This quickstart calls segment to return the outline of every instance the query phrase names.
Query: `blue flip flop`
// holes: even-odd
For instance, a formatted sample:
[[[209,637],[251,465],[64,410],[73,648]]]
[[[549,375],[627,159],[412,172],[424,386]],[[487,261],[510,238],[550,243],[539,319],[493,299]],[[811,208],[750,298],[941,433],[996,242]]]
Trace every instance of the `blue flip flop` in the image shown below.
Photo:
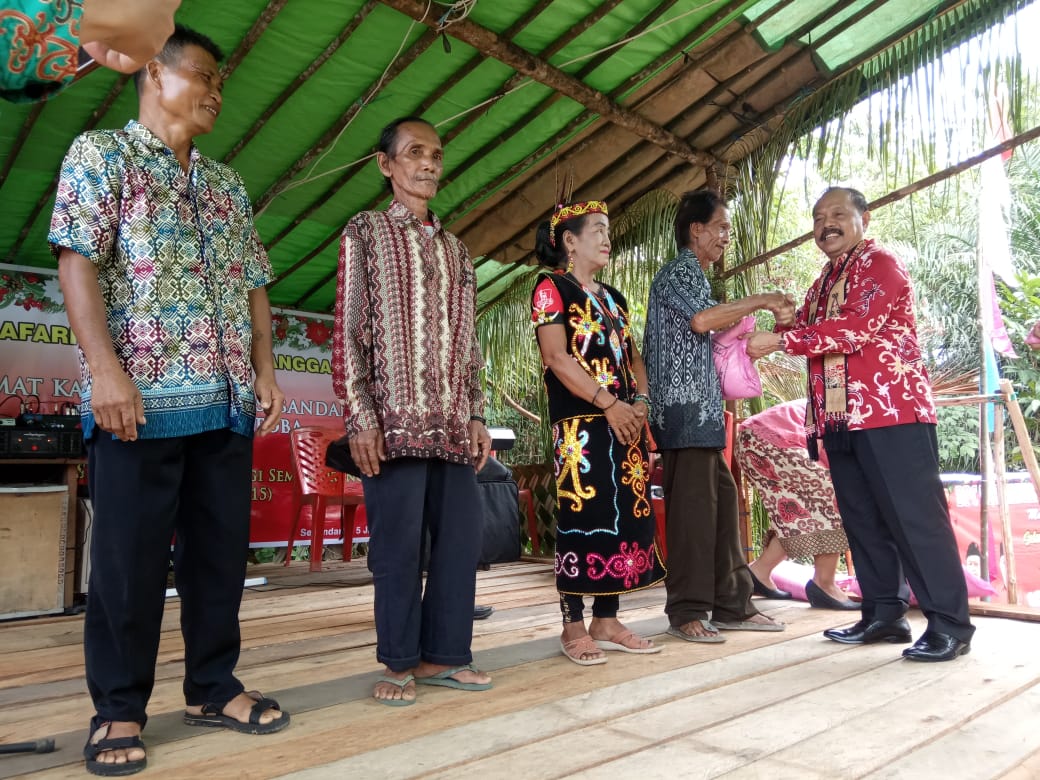
[[[466,683],[453,679],[454,674],[465,671],[479,672],[471,663],[446,669],[434,675],[414,678],[417,684],[432,685],[445,687],[468,691],[484,691],[492,688],[492,683]]]
[[[408,674],[400,679],[384,675],[380,675],[377,679],[377,683],[387,683],[392,685],[401,689],[403,697],[404,688],[415,679],[412,674]],[[373,697],[377,702],[386,706],[392,706],[397,707],[414,705],[415,698],[408,699],[402,698],[396,699]]]

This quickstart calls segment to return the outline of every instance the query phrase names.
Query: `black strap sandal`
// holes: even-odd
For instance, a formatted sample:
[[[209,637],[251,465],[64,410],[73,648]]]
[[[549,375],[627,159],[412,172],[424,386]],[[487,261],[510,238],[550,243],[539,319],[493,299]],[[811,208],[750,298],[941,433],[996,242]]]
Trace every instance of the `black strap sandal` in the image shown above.
[[[289,726],[290,715],[283,711],[276,700],[265,697],[257,691],[247,693],[256,701],[250,711],[248,724],[222,713],[226,704],[218,705],[208,703],[203,706],[200,715],[185,713],[184,723],[191,726],[225,728],[238,732],[258,735],[275,733]],[[266,712],[273,709],[282,712],[282,716],[267,723],[261,723],[260,718]]]
[[[96,743],[92,741],[95,730],[91,734],[83,751],[88,772],[100,776],[125,776],[138,773],[147,767],[147,757],[136,760],[130,760],[120,763],[110,763],[96,761],[100,754],[114,750],[139,748],[145,750],[145,745],[140,736],[134,736],[100,739]],[[105,728],[111,724],[103,724],[100,728]]]

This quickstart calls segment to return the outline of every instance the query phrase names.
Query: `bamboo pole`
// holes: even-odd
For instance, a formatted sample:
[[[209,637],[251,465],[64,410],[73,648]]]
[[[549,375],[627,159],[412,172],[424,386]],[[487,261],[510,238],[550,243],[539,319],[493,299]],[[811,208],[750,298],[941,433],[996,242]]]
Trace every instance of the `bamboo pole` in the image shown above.
[[[1036,457],[1017,398],[1010,381],[1006,379],[1001,379],[999,384],[1011,419],[1013,428],[1022,453],[1024,463],[1030,475],[1034,489],[1040,499],[1040,468],[1037,463]]]
[[[990,529],[989,516],[989,495],[992,476],[992,467],[989,428],[990,411],[992,407],[989,403],[980,403],[979,408],[979,418],[978,440],[981,474],[979,520],[980,530],[981,570],[988,582],[989,578],[989,557],[991,552],[989,548]],[[984,315],[982,302],[986,299],[986,289],[989,279],[986,273],[987,267],[982,252],[982,241],[980,236],[976,243],[976,298],[979,303],[978,327],[980,336],[979,349],[979,386],[980,394],[987,394],[987,359],[991,345],[991,333]]]
[[[1014,551],[1013,535],[1007,498],[1006,475],[1006,454],[1004,430],[1004,406],[996,407],[1000,415],[999,421],[995,421],[993,437],[995,473],[995,483],[997,492],[1004,553],[1003,575],[1007,586],[1008,604],[1018,604],[1017,581],[1017,570]],[[1000,560],[1000,552],[998,551],[998,565]]]
[[[1001,392],[1000,393],[985,394],[962,396],[938,397],[934,399],[935,406],[973,405],[991,402],[998,402],[1004,400],[1004,396]]]

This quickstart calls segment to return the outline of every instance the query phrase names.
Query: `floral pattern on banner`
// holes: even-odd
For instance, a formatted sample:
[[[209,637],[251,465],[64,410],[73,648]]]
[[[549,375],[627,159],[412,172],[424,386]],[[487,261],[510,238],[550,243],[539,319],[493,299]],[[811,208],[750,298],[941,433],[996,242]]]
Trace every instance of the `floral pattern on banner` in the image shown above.
[[[9,306],[18,306],[28,311],[36,309],[42,312],[60,312],[65,310],[62,302],[49,297],[46,290],[47,278],[31,273],[13,273],[5,272],[0,277],[0,310]]]
[[[272,330],[274,347],[290,347],[297,350],[305,350],[316,348],[322,352],[331,352],[332,346],[333,323],[329,320],[306,317],[293,314],[275,313],[272,317]]]

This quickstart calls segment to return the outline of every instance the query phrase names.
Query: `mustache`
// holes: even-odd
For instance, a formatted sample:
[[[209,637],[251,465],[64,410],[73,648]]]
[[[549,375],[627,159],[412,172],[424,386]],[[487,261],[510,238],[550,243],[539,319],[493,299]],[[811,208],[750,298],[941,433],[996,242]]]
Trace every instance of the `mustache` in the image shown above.
[[[822,238],[826,238],[832,235],[844,236],[844,232],[837,228],[826,228],[821,232],[820,237]]]

